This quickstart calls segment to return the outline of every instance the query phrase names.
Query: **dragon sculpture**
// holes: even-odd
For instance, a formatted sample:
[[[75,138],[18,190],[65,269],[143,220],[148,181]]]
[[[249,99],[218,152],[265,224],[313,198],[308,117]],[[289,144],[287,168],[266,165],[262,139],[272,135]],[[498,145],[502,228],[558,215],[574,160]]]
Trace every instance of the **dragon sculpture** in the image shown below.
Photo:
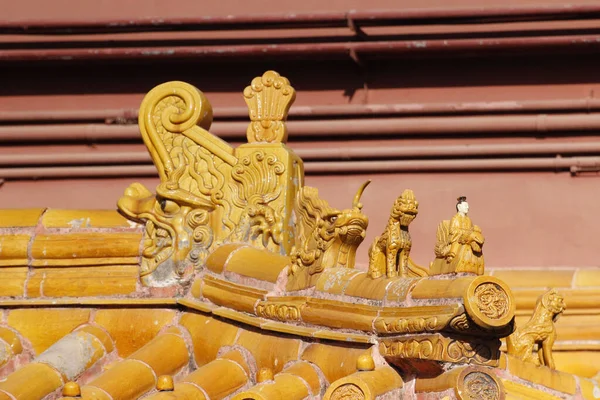
[[[295,209],[297,219],[296,245],[291,253],[292,263],[290,274],[294,275],[303,270],[307,270],[309,275],[313,275],[323,271],[327,267],[354,267],[356,250],[365,238],[368,224],[368,217],[362,213],[362,206],[360,199],[365,188],[370,183],[370,179],[360,187],[354,198],[352,209],[339,210],[330,206],[327,202],[319,197],[317,189],[309,186],[302,187],[298,192]]]

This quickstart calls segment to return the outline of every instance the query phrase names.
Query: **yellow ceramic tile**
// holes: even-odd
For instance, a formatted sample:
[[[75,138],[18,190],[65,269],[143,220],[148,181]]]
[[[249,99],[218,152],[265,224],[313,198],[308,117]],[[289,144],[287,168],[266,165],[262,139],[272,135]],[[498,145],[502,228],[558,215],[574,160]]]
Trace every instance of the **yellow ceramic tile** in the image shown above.
[[[134,226],[139,225],[128,220],[115,210],[72,210],[48,209],[44,214],[42,218],[42,223],[45,228],[72,228],[76,229],[81,228],[128,228]]]
[[[577,287],[600,287],[600,269],[580,269],[575,272],[574,285]]]
[[[217,306],[211,303],[197,300],[187,299],[177,299],[177,303],[194,310],[197,310],[206,313],[211,313]]]
[[[23,227],[33,227],[37,226],[40,217],[45,209],[0,209],[0,228]]]
[[[508,366],[508,370],[513,375],[536,384],[542,385],[554,390],[573,395],[576,391],[576,384],[574,376],[569,374],[543,367],[538,367],[533,364],[524,362],[511,356],[507,356]]]
[[[560,398],[549,394],[543,391],[534,389],[534,388],[516,383],[509,380],[502,379],[502,383],[504,386],[507,398],[508,399],[531,400],[559,400]]]
[[[25,291],[25,285],[29,271],[27,267],[0,267],[0,297],[17,296],[23,296]]]
[[[142,233],[80,233],[76,234],[37,235],[32,245],[32,257],[36,260],[54,260],[58,259],[65,260],[66,265],[68,265],[68,261],[79,258],[92,259],[96,258],[105,259],[124,257],[135,257],[139,256],[140,242],[142,238]]]
[[[255,289],[251,287],[239,285],[226,281],[209,277],[205,277],[204,283],[202,286],[202,296],[213,302],[213,303],[249,313],[254,313],[255,305],[258,300],[262,300],[267,293],[266,290]]]
[[[134,360],[125,360],[117,363],[85,386],[81,388],[82,394],[82,398],[94,399],[98,398],[104,400],[105,396],[95,397],[95,394],[99,392],[98,388],[112,397],[112,399],[135,399],[139,397],[155,387],[156,381],[155,375],[150,367],[140,361]]]
[[[195,279],[190,290],[190,292],[194,298],[197,298],[201,297],[201,290],[203,282],[204,281],[200,278],[196,278],[198,279]]]
[[[132,265],[122,265],[120,266],[99,266],[58,268],[50,267],[33,269],[27,285],[29,297],[41,296],[52,297],[84,297],[131,294],[136,292],[139,276],[138,266]]]
[[[107,331],[114,340],[116,349],[121,357],[127,357],[153,339],[164,326],[172,323],[176,314],[175,310],[153,309],[145,309],[101,309],[96,312],[94,322]]]
[[[22,353],[23,349],[21,341],[18,335],[12,330],[4,327],[0,327],[0,339],[7,343],[10,348],[13,355]]]
[[[550,288],[554,287],[558,288],[565,287],[571,287],[573,276],[576,271],[572,269],[558,270],[543,270],[535,269],[531,270],[521,269],[512,269],[510,270],[496,269],[492,275],[502,280],[512,288],[525,287],[535,287]]]
[[[417,299],[460,298],[463,296],[468,287],[475,278],[476,277],[460,277],[462,278],[446,279],[422,279],[417,282],[410,293],[412,298]]]
[[[316,290],[333,294],[342,294],[352,278],[358,275],[362,275],[364,273],[359,270],[341,267],[339,268],[330,268],[323,271],[316,283]]]
[[[236,343],[250,351],[254,357],[256,361],[258,369],[265,368],[269,368],[275,373],[281,371],[287,362],[298,359],[301,340],[280,337],[264,333],[243,330],[240,334]]]
[[[260,327],[266,320],[262,318],[251,316],[246,313],[240,312],[224,307],[219,307],[212,311],[213,315],[219,316],[229,320],[234,321],[240,322],[247,325],[256,327]]]
[[[184,313],[180,319],[179,324],[187,329],[192,339],[195,360],[198,365],[204,365],[215,359],[220,348],[224,346],[232,346],[238,334],[239,328],[233,324],[222,321],[205,315],[193,313]]]
[[[595,380],[580,378],[579,383],[580,383],[581,393],[584,399],[589,400],[597,400],[600,396],[600,383]]]
[[[587,378],[593,378],[600,370],[600,357],[598,357],[598,349],[594,350],[555,351],[553,352],[553,356],[557,370]]]
[[[377,300],[383,300],[385,297],[387,285],[390,284],[391,280],[385,279],[371,279],[366,272],[360,274],[353,277],[350,281],[344,292],[345,295],[365,298]]]
[[[301,359],[313,363],[319,367],[328,381],[333,382],[356,371],[357,360],[362,354],[371,354],[370,346],[344,345],[314,343],[308,346],[302,354]]]
[[[314,368],[310,363],[301,361],[293,364],[285,369],[282,373],[287,374],[291,374],[297,376],[301,378],[307,383],[310,388],[313,395],[318,395],[321,390],[321,386],[319,376]]]
[[[567,306],[565,314],[585,312],[589,313],[590,310],[595,310],[600,302],[600,292],[597,288],[589,287],[583,287],[575,289],[559,289],[559,292],[565,299]],[[530,313],[534,307],[539,296],[545,293],[546,289],[541,288],[537,289],[517,289],[512,290],[517,308],[520,313]]]
[[[31,236],[27,234],[10,234],[6,235],[0,235],[0,266],[28,266],[28,247]]]
[[[61,338],[69,333],[78,326],[88,321],[90,317],[90,311],[85,309],[65,308],[60,309],[15,309],[9,311],[8,322],[9,326],[17,330],[23,337],[31,342],[34,352],[38,355],[45,350]]]
[[[151,367],[157,376],[166,375],[173,375],[189,362],[189,358],[188,351],[182,335],[171,333],[162,333],[144,346],[128,357],[130,359],[134,359],[142,361]],[[175,328],[174,332],[179,332]]]
[[[310,298],[301,311],[302,321],[307,323],[335,328],[355,329],[365,331],[372,331],[373,321],[377,316],[380,308],[366,305],[355,304],[338,301]]]
[[[347,343],[370,343],[370,336],[365,335],[342,332],[338,332],[333,330],[319,330],[314,332],[312,336],[316,338],[337,341],[341,341]]]
[[[318,330],[318,328],[299,326],[287,323],[278,322],[274,321],[270,321],[262,324],[260,326],[262,329],[289,334],[308,337],[312,337],[314,333]]]
[[[269,252],[251,247],[244,247],[232,253],[227,260],[224,271],[236,273],[243,276],[250,277],[260,280],[275,283],[284,268],[290,265],[290,261],[289,257]]]
[[[114,344],[113,340],[107,332],[103,329],[96,325],[88,324],[78,329],[78,331],[81,331],[89,333],[96,337],[100,341],[104,347],[107,353],[111,353],[114,349]]]
[[[0,389],[13,396],[14,399],[40,399],[44,398],[62,386],[63,382],[60,374],[48,365],[41,363],[30,363],[20,368],[13,373],[4,381],[0,381]]]
[[[276,376],[274,382],[266,382],[255,386],[232,397],[232,400],[263,399],[305,399],[309,394],[309,392],[305,382],[301,378],[291,374],[282,373]]]
[[[183,378],[182,383],[189,382],[202,388],[210,399],[222,399],[241,388],[248,382],[248,378],[246,374],[237,363],[226,359],[217,359],[199,368],[190,374]],[[176,392],[180,389],[176,386]]]
[[[387,287],[385,299],[387,303],[392,303],[405,301],[410,291],[413,287],[419,280],[414,278],[395,278]]]
[[[357,372],[333,383],[328,389],[323,398],[325,400],[329,400],[333,398],[338,398],[339,394],[335,391],[342,386],[352,385],[361,388],[366,394],[366,398],[379,398],[380,396],[392,391],[403,387],[403,382],[398,373],[388,366],[384,366],[372,371],[365,371]]]
[[[244,244],[226,244],[219,247],[212,252],[208,257],[206,261],[206,268],[218,274],[222,273],[226,263],[231,254],[240,249],[249,246]]]

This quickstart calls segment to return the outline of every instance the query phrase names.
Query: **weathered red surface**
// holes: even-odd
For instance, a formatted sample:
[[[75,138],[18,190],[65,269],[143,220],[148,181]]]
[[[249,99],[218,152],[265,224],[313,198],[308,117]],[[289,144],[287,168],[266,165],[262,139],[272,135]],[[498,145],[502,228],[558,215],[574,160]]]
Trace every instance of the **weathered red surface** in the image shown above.
[[[153,86],[169,80],[185,80],[204,91],[216,112],[212,130],[234,144],[243,142],[247,116],[241,92],[253,77],[273,68],[290,79],[298,94],[290,119],[290,145],[306,159],[307,183],[320,188],[321,195],[337,207],[348,207],[358,185],[368,178],[374,179],[364,196],[365,211],[370,217],[369,235],[359,251],[359,262],[364,264],[371,239],[382,231],[394,199],[406,188],[412,188],[420,202],[420,215],[411,226],[414,260],[425,265],[432,259],[437,223],[452,216],[457,195],[468,196],[473,221],[482,227],[487,240],[484,249],[487,266],[596,266],[595,244],[599,226],[600,115],[598,57],[600,8],[595,0],[566,3],[557,0],[500,2],[423,0],[413,1],[371,0],[276,2],[266,0],[236,3],[183,0],[176,4],[154,1],[28,1],[12,4],[0,18],[0,59],[8,60],[0,68],[4,80],[0,90],[0,179],[0,207],[112,208],[128,184],[137,180],[152,188],[158,183],[135,124],[140,101]]]

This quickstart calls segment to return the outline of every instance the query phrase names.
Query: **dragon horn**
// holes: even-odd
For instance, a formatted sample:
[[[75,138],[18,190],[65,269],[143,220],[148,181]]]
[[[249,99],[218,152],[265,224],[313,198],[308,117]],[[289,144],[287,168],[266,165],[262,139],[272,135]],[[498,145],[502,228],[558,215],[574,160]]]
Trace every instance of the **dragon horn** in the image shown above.
[[[371,182],[371,180],[368,180],[360,186],[354,198],[353,204],[353,208],[357,208],[358,210],[362,209],[362,204],[360,203],[360,199],[365,189]]]

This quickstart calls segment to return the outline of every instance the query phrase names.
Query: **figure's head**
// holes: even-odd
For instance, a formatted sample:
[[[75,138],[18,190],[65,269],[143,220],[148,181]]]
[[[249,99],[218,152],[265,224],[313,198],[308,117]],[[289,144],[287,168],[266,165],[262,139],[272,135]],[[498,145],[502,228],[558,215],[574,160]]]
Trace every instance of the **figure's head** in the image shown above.
[[[560,314],[566,309],[566,305],[563,297],[555,289],[551,289],[541,296],[541,302],[544,307],[548,309],[552,313],[554,317],[553,319],[556,320],[559,314]]]
[[[457,198],[457,202],[456,207],[457,212],[461,213],[466,215],[469,211],[469,205],[467,201],[465,196],[461,196]]]

